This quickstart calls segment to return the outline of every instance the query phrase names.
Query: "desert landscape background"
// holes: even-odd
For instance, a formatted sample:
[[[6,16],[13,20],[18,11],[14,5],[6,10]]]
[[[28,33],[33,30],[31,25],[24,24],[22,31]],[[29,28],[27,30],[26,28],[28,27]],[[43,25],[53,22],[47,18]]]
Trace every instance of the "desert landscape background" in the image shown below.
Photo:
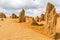
[[[55,5],[54,5],[49,2],[48,2],[46,7],[46,11],[43,15],[42,13],[41,16],[32,17],[30,16],[26,16],[25,14],[25,10],[23,9],[19,12],[19,16],[18,17],[15,13],[11,13],[13,14],[9,17],[7,17],[7,15],[2,12],[0,12],[0,40],[60,40],[60,13],[57,13],[56,10]]]

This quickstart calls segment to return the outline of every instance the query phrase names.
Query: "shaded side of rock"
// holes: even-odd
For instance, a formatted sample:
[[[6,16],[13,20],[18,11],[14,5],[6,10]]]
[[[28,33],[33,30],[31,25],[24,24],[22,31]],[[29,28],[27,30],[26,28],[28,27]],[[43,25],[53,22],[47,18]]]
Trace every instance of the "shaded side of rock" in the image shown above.
[[[60,17],[60,13],[59,14],[58,12],[57,17]]]

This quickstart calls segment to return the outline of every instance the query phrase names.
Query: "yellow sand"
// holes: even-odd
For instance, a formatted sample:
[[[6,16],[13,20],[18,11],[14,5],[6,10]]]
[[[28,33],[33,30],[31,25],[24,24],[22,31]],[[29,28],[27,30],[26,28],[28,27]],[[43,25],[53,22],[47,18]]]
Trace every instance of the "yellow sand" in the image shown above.
[[[40,33],[41,30],[42,32],[43,30],[42,29],[44,28],[41,26],[42,27],[38,26],[33,26],[29,24],[31,24],[31,20],[29,18],[26,23],[18,23],[18,19],[15,19],[7,18],[5,19],[3,20],[5,21],[1,21],[0,19],[0,40],[54,40]],[[60,32],[60,26],[59,28],[60,24],[60,19],[58,17],[59,21],[58,19],[57,30],[57,32]],[[44,33],[46,31],[45,29]],[[39,28],[40,30],[39,32]]]

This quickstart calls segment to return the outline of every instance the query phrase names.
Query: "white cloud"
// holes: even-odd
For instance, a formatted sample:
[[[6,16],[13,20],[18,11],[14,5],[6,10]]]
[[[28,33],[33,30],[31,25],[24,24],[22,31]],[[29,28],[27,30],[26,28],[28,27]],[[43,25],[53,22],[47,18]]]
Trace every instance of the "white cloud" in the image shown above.
[[[40,14],[45,12],[46,5],[49,1],[50,2],[55,5],[55,7],[58,13],[59,11],[60,13],[60,0],[0,0],[0,12],[3,12],[7,14],[8,16],[12,14],[12,13],[16,13],[18,15],[20,10],[23,9],[25,9],[26,13],[26,15],[33,16],[39,16]]]
[[[18,9],[22,8],[26,9],[31,8],[38,8],[38,2],[32,0],[28,1],[30,0],[3,0],[5,1],[2,0],[1,5],[3,8],[10,9]]]

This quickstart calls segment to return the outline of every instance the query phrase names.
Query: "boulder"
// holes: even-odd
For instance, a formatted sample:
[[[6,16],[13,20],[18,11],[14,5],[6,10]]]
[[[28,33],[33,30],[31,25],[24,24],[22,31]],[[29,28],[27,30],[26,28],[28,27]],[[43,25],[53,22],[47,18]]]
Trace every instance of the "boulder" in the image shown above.
[[[0,13],[0,18],[6,18],[6,15],[4,13]]]
[[[3,17],[2,19],[1,17],[1,21],[4,21]]]

